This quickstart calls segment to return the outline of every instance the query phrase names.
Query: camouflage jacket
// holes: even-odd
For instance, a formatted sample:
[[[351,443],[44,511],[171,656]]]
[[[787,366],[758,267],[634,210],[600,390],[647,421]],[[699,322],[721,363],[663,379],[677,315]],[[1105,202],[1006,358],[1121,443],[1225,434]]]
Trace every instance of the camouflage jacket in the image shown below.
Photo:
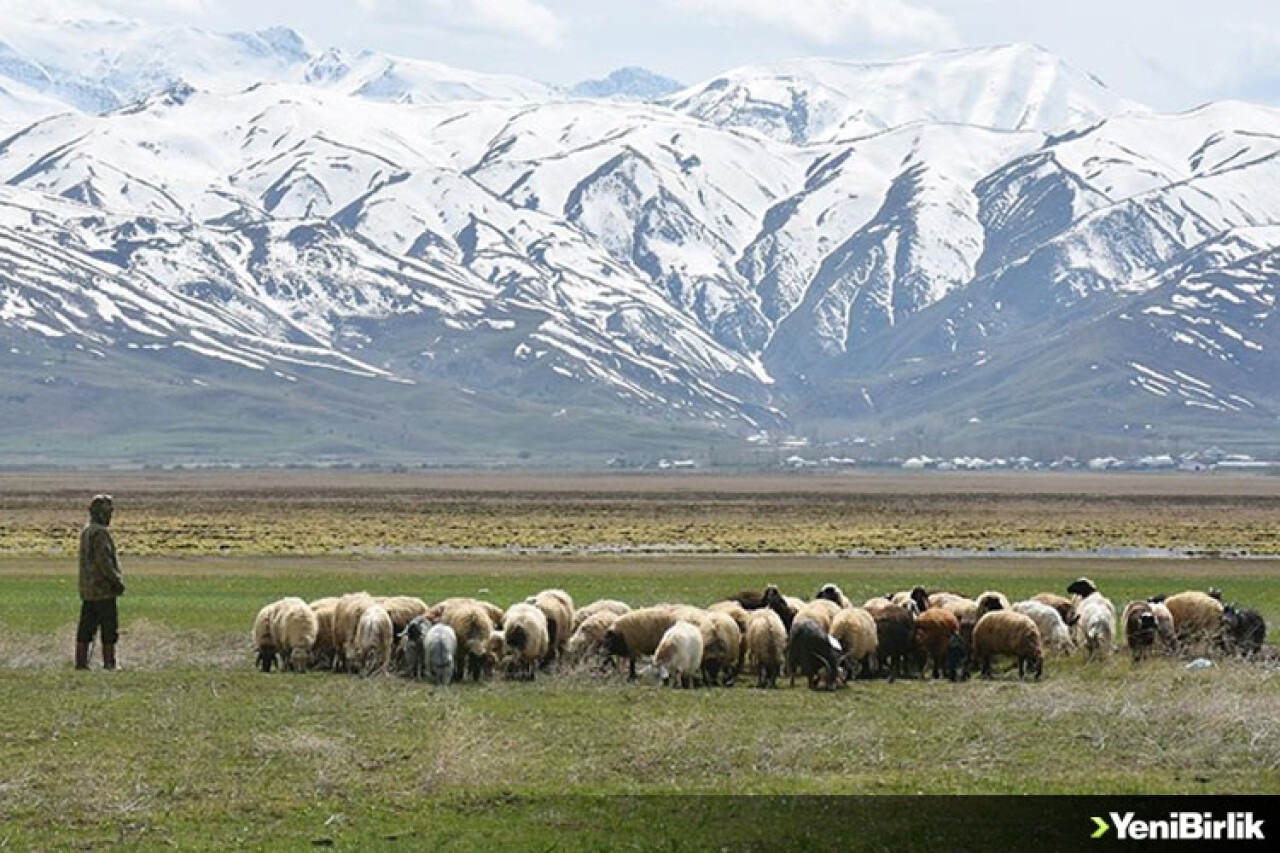
[[[114,598],[124,593],[123,577],[118,564],[114,542],[107,527],[92,521],[81,531],[79,557],[79,585],[81,599],[87,601],[100,601]]]

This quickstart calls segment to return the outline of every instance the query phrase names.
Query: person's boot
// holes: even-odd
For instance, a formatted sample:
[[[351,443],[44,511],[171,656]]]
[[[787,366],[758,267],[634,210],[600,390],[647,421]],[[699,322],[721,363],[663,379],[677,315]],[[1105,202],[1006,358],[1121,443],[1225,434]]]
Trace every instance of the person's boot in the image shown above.
[[[75,670],[85,670],[89,669],[89,665],[90,643],[77,641],[75,652]]]
[[[102,647],[103,657],[103,664],[104,670],[113,671],[117,669],[117,665],[115,651],[116,647],[115,644],[109,644],[103,643]]]

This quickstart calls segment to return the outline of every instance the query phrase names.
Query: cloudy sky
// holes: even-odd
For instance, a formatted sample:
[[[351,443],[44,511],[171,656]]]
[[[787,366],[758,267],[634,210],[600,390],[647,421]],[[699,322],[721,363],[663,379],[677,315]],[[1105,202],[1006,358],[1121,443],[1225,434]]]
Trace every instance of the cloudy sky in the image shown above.
[[[320,45],[375,49],[485,71],[512,73],[560,85],[602,75],[621,65],[641,65],[689,83],[733,67],[791,57],[886,58],[944,48],[1024,41],[1038,43],[1098,77],[1120,93],[1162,109],[1183,109],[1211,99],[1236,98],[1280,104],[1280,4],[1270,0],[1078,0],[1054,3],[1019,0],[42,0],[0,0],[0,14],[14,14],[124,16],[159,22],[181,22],[216,30],[252,29],[280,23],[295,27]]]

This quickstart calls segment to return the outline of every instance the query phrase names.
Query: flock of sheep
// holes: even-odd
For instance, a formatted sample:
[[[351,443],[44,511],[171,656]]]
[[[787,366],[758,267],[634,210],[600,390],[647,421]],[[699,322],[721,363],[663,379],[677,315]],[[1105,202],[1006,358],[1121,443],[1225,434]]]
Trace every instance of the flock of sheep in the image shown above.
[[[810,601],[783,595],[776,586],[738,594],[705,608],[672,603],[634,609],[619,600],[599,600],[577,610],[569,593],[551,588],[505,609],[474,598],[450,598],[431,606],[414,596],[375,597],[363,592],[309,602],[291,596],[262,607],[253,626],[258,665],[264,670],[322,668],[367,673],[395,671],[443,685],[470,676],[474,681],[494,673],[527,680],[558,661],[597,662],[604,666],[626,657],[631,679],[637,678],[636,661],[651,657],[648,671],[673,686],[733,684],[739,672],[754,673],[759,687],[776,687],[780,674],[805,677],[810,687],[831,689],[855,677],[926,675],[963,681],[975,667],[989,679],[995,657],[1015,658],[1020,676],[1041,677],[1046,650],[1063,656],[1079,650],[1090,659],[1111,655],[1117,634],[1116,608],[1088,578],[1080,578],[1067,586],[1068,597],[1047,592],[1013,604],[1001,592],[987,591],[975,597],[920,587],[853,605],[836,584],[825,584]],[[1119,620],[1135,662],[1156,649],[1171,654],[1217,650],[1246,656],[1258,652],[1265,638],[1266,624],[1258,612],[1223,604],[1220,592],[1187,592],[1128,602]]]

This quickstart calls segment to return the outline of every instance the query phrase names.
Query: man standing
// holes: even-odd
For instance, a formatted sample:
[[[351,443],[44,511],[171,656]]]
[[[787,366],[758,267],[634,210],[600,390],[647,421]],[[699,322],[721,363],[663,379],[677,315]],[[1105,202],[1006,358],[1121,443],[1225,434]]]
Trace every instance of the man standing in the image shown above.
[[[93,498],[90,505],[90,521],[81,532],[79,556],[79,585],[82,604],[77,632],[75,668],[89,669],[89,650],[95,635],[100,628],[104,670],[116,670],[115,646],[118,640],[118,614],[116,598],[124,594],[125,589],[112,537],[108,529],[113,512],[113,501],[110,495],[100,494]]]

